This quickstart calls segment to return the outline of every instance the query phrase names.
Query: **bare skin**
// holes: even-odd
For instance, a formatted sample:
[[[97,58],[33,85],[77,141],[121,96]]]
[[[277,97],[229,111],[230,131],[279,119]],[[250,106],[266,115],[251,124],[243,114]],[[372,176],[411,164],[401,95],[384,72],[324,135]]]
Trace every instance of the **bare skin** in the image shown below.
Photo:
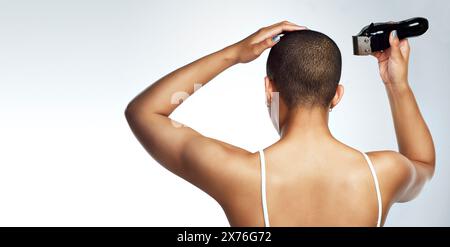
[[[168,116],[180,105],[170,103],[175,92],[194,93],[194,83],[206,84],[217,75],[233,65],[253,61],[265,50],[277,44],[271,38],[283,32],[306,29],[301,26],[285,21],[261,29],[239,42],[193,62],[168,74],[150,86],[132,100],[126,110],[126,117],[134,134],[151,156],[168,170],[198,187],[214,198],[223,208],[231,226],[264,226],[261,202],[259,155],[209,137],[204,136],[189,127],[176,125]],[[375,226],[378,214],[377,201],[374,183],[365,159],[361,153],[335,139],[328,128],[328,110],[319,107],[288,109],[280,98],[280,140],[265,149],[267,169],[267,197],[269,217],[272,226]],[[389,97],[399,150],[395,151],[376,151],[367,153],[374,164],[379,180],[383,203],[383,223],[391,206],[396,202],[405,202],[413,199],[434,173],[435,153],[432,138],[408,83],[407,73],[410,48],[406,39],[401,41],[391,35],[391,47],[382,53],[372,54],[378,59],[380,74]],[[330,109],[337,105],[343,94],[343,88],[340,84],[330,105]],[[272,82],[266,77],[267,102],[271,102],[274,89]]]

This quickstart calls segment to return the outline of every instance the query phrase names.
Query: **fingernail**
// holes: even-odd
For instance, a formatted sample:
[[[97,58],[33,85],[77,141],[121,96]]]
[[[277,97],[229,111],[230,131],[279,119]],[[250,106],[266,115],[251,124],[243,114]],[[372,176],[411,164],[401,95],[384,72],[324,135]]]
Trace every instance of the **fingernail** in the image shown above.
[[[273,37],[272,40],[274,42],[278,42],[280,39],[280,35],[277,35]]]
[[[395,39],[397,36],[397,31],[395,30],[393,32],[392,30],[392,35]]]

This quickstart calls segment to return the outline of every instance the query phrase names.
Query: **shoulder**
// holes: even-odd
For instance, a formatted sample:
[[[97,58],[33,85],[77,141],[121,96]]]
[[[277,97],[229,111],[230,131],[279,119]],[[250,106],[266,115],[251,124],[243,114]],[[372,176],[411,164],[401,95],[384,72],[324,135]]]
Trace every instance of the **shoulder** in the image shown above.
[[[257,153],[252,153],[240,147],[211,138],[205,137],[198,137],[190,140],[186,145],[183,151],[182,158],[184,164],[187,172],[185,178],[189,181],[209,194],[221,204],[222,204],[234,197],[250,184],[251,179],[255,173],[259,159]]]
[[[414,169],[411,165],[411,163],[406,157],[399,153],[394,151],[386,150],[381,151],[366,152],[372,162],[378,178],[380,184],[380,188],[384,194],[382,198],[387,197],[388,201],[395,202],[409,185],[414,174]]]

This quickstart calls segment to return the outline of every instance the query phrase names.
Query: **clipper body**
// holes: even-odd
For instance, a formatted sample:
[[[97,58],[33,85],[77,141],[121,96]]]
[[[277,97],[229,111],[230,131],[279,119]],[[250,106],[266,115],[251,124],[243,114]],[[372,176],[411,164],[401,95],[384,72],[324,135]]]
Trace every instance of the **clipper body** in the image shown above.
[[[428,20],[421,17],[417,17],[398,22],[371,23],[371,24],[365,27],[355,36],[353,36],[353,51],[354,55],[369,55],[374,52],[384,50],[390,47],[389,40],[389,36],[392,30],[396,30],[399,38],[400,39],[411,37],[419,36],[425,33],[428,29]]]

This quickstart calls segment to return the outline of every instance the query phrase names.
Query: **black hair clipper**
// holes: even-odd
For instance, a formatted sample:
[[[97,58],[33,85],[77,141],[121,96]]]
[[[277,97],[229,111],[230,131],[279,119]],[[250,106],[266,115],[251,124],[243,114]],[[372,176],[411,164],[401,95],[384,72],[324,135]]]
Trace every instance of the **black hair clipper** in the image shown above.
[[[428,29],[428,20],[421,17],[417,17],[398,22],[371,23],[371,24],[365,27],[355,36],[353,36],[353,49],[354,55],[368,55],[376,51],[384,50],[390,47],[389,40],[389,36],[392,30],[397,30],[397,34],[399,39],[403,39],[405,38],[419,36],[425,33]]]

